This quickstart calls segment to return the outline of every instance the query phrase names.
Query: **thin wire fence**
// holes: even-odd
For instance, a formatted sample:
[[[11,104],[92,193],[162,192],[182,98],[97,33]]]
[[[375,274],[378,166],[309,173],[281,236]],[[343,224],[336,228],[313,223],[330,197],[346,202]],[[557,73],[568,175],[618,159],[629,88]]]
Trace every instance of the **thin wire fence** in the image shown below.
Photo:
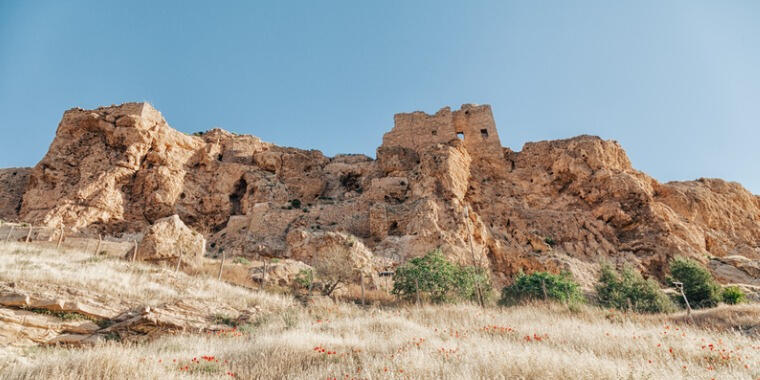
[[[137,240],[141,240],[135,235],[125,235],[121,237],[110,236],[82,231],[76,231],[69,228],[38,226],[33,226],[27,223],[11,223],[3,222],[0,226],[0,242],[23,242],[63,249],[75,249],[102,255],[117,256],[125,256],[132,253]]]

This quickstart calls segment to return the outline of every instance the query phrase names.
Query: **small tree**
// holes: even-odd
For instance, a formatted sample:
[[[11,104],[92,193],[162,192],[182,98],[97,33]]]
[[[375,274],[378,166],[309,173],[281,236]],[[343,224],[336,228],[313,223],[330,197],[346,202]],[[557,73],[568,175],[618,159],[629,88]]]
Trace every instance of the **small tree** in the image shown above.
[[[629,310],[650,313],[673,311],[674,306],[669,297],[661,290],[656,282],[652,280],[645,280],[639,272],[627,266],[619,273],[609,265],[603,265],[596,289],[600,305],[607,307],[613,307],[622,310]]]
[[[715,281],[709,271],[697,262],[691,259],[679,257],[670,261],[670,267],[671,277],[669,278],[670,282],[679,282],[683,283],[684,293],[692,307],[696,308],[715,307],[720,300],[720,287]]]
[[[463,300],[478,301],[479,296],[483,296],[483,302],[487,301],[491,294],[492,287],[490,277],[487,270],[481,267],[467,266],[463,266],[457,268],[454,278],[454,287],[458,297]]]
[[[348,249],[339,249],[328,253],[319,255],[313,258],[313,269],[322,286],[321,287],[322,294],[326,296],[331,296],[333,292],[341,286],[352,281],[355,275],[356,269],[352,260]]]
[[[727,304],[733,305],[745,302],[746,300],[746,296],[744,292],[737,286],[729,286],[722,289],[721,294],[722,301]]]
[[[557,275],[546,272],[537,272],[527,275],[520,271],[512,285],[503,288],[499,303],[503,305],[510,305],[527,300],[549,299],[556,300],[566,303],[574,303],[583,301],[583,297],[579,286],[568,272],[563,272]]]
[[[697,308],[715,307],[721,299],[720,294],[720,287],[716,282],[708,270],[695,260],[681,257],[670,260],[670,271],[671,275],[668,279],[671,283],[675,282],[679,282],[683,283],[684,292],[692,307]],[[684,303],[680,299],[679,302]]]
[[[392,293],[407,298],[415,297],[418,291],[422,294],[427,293],[433,302],[444,302],[448,300],[448,294],[455,286],[457,271],[457,267],[445,259],[440,249],[436,249],[421,257],[414,258],[397,268],[394,275],[394,285]]]

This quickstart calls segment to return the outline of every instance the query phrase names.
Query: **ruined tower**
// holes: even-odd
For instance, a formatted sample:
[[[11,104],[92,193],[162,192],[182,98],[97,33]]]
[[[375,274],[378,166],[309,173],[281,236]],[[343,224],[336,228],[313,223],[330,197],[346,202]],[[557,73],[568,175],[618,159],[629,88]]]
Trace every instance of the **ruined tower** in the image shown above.
[[[463,104],[459,110],[451,112],[450,107],[444,107],[433,115],[430,115],[420,111],[409,113],[402,113],[394,115],[394,128],[383,136],[383,147],[398,146],[414,149],[418,151],[427,146],[442,143],[446,143],[453,139],[463,139],[464,146],[471,155],[482,155],[501,154],[502,148],[489,105],[481,105]]]

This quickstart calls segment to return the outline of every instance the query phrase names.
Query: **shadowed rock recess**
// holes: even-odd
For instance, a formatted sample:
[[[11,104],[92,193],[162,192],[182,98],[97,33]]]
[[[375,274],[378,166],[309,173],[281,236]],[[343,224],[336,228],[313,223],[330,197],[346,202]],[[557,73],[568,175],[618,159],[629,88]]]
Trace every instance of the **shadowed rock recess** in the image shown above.
[[[375,158],[352,154],[325,157],[320,151],[280,147],[248,135],[239,135],[216,129],[190,136],[172,129],[157,110],[147,103],[129,103],[92,110],[72,109],[65,112],[48,153],[33,169],[0,170],[0,218],[50,226],[64,225],[87,232],[113,234],[142,233],[158,220],[177,214],[183,223],[206,238],[208,255],[223,250],[240,255],[299,259],[309,241],[324,241],[327,234],[353,235],[376,259],[397,263],[439,247],[447,256],[461,263],[490,266],[498,283],[519,270],[569,270],[588,285],[600,261],[629,262],[648,274],[662,279],[668,259],[678,254],[693,257],[723,274],[724,283],[740,278],[751,285],[760,285],[756,272],[760,255],[760,199],[738,184],[712,179],[662,184],[634,168],[619,143],[586,135],[564,140],[527,143],[519,153],[501,146],[489,105],[463,105],[460,110],[442,109],[433,115],[417,112],[395,115],[395,127],[385,135]]]

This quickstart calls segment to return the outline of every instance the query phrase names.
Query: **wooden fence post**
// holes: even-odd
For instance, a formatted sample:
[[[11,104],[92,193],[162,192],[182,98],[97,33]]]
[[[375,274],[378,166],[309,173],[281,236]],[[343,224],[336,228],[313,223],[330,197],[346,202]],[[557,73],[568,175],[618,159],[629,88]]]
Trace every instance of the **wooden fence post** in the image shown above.
[[[5,241],[8,242],[9,242],[9,240],[11,236],[15,226],[11,225],[10,229],[6,237]]]
[[[30,225],[29,227],[28,234],[27,234],[25,242],[28,243],[30,242],[31,238],[32,231],[33,227]]]
[[[56,249],[60,249],[62,243],[64,238],[64,227],[62,223],[60,230],[59,238],[56,247]]]
[[[418,306],[422,305],[421,304],[419,290],[419,285],[418,280],[419,279],[415,278],[415,285],[416,301]]]
[[[365,306],[365,295],[364,276],[362,272],[360,275],[361,297],[362,306]]]
[[[264,283],[266,277],[267,271],[267,263],[268,263],[266,259],[264,259],[262,270],[262,274],[260,280],[260,289],[263,289]]]
[[[312,296],[312,292],[314,281],[313,274],[313,270],[309,270],[309,279],[308,296],[310,300]]]
[[[179,252],[178,250],[178,255],[177,264],[174,272],[177,273],[179,269],[181,262],[181,253],[182,255],[181,249]]]
[[[223,271],[223,266],[225,261],[225,257],[226,255],[223,249],[222,252],[222,257],[219,268],[218,275],[218,280],[221,280]]]
[[[542,286],[543,297],[544,301],[546,301],[548,297],[547,293],[546,284],[545,286],[545,282],[542,278],[541,286]]]
[[[98,243],[96,247],[95,253],[97,256],[100,252],[100,250],[102,243],[102,234],[99,234],[99,238]]]
[[[673,282],[676,287],[680,292],[685,302],[687,309],[687,316],[692,324],[694,323],[694,319],[691,315],[692,310],[690,306],[690,304],[685,294],[684,289],[684,284],[680,282]]]
[[[136,239],[134,239],[134,245],[133,254],[131,260],[133,263],[136,259],[138,248],[138,243]]]

